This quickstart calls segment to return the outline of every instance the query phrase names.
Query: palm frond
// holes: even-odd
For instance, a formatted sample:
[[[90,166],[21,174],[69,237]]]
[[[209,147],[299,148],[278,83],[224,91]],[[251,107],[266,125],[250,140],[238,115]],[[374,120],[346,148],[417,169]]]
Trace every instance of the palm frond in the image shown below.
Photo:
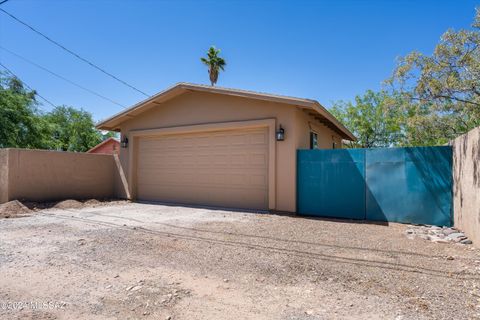
[[[207,53],[207,57],[202,57],[200,58],[201,62],[207,66],[208,66],[209,70],[209,75],[212,86],[213,85],[217,82],[219,71],[224,71],[226,64],[225,60],[223,58],[219,57],[219,55],[221,51],[214,46],[212,46],[208,49]]]

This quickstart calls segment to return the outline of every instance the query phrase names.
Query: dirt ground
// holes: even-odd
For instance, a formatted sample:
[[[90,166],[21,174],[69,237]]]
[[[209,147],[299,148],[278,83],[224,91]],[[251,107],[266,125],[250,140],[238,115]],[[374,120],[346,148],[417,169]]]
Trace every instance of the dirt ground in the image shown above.
[[[303,218],[299,217],[134,203],[117,203],[112,205],[67,209],[50,208],[37,211],[26,217],[0,220],[0,319],[311,319],[470,319],[480,317],[480,251],[469,245],[434,243],[419,239],[409,239],[404,235],[408,225],[392,224],[386,225]]]

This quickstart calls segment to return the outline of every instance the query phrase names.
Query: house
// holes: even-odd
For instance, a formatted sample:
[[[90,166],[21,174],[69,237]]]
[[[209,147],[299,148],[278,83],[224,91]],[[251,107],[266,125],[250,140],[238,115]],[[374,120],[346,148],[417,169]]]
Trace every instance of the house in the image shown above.
[[[342,140],[355,140],[354,136],[317,101],[249,91],[185,83],[180,83],[149,98],[99,123],[96,128],[121,132],[120,162],[127,180],[131,198],[138,200],[197,205],[296,212],[296,149],[320,148],[325,149],[341,147]]]
[[[112,137],[110,137],[87,151],[87,153],[106,154],[117,154],[119,153],[120,145],[119,141]]]

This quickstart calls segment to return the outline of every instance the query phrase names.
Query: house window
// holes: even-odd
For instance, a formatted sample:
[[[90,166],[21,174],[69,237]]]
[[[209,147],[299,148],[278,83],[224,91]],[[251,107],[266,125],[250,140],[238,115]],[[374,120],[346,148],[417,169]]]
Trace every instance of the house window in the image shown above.
[[[317,133],[313,132],[310,132],[310,149],[318,149],[318,137]]]

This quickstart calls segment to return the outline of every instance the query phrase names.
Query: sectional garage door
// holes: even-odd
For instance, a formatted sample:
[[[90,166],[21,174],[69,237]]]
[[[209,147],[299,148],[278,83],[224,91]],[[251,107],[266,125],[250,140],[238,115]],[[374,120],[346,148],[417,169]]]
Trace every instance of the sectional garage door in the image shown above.
[[[255,209],[268,209],[268,128],[257,128],[255,129],[231,130],[196,133],[163,135],[139,138],[137,153],[137,199],[141,200],[200,205]]]

